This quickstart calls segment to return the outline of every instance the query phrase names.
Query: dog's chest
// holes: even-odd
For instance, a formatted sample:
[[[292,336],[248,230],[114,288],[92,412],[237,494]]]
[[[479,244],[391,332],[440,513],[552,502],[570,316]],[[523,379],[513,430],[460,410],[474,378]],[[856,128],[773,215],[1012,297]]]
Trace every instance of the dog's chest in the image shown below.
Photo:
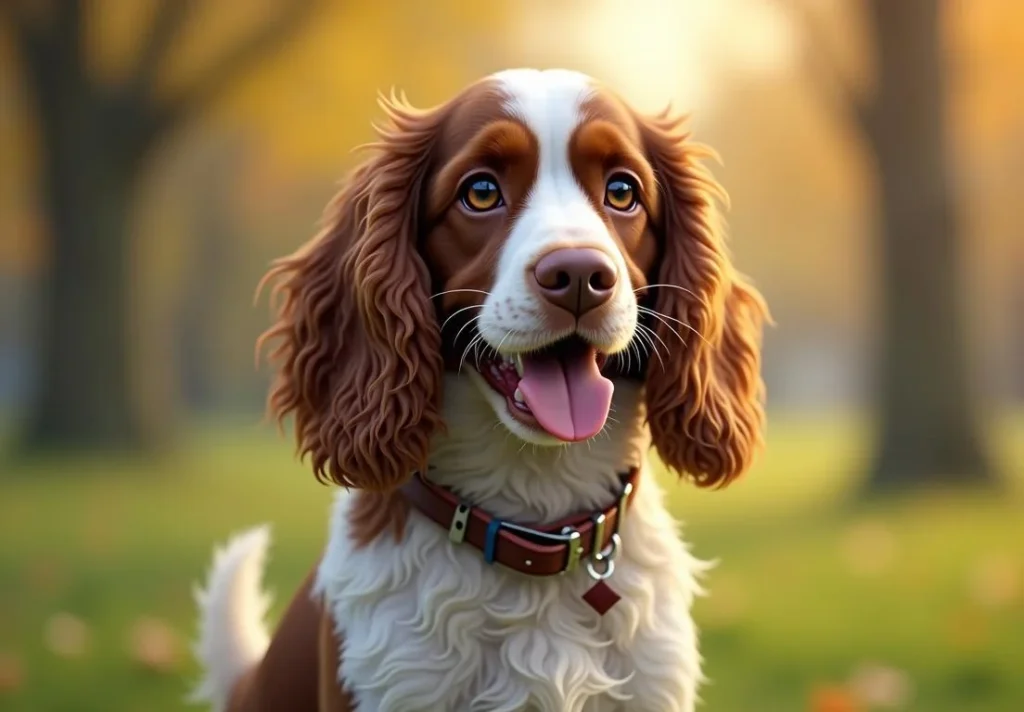
[[[582,569],[571,575],[533,580],[484,563],[478,552],[467,546],[452,545],[439,527],[414,513],[401,546],[385,537],[364,548],[353,548],[338,538],[337,519],[319,581],[344,641],[340,675],[360,703],[360,712],[411,712],[415,710],[530,711],[543,712],[690,711],[698,670],[693,628],[688,611],[694,585],[688,557],[674,535],[653,537],[632,525],[637,544],[665,551],[645,551],[648,560],[632,556],[625,545],[611,584],[622,598],[604,617],[597,614],[581,597],[594,583]]]

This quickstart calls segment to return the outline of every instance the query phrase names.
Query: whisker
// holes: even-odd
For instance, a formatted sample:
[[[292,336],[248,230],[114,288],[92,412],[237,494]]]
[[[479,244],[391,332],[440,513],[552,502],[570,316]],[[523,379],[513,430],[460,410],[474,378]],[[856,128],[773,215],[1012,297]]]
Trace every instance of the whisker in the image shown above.
[[[658,335],[656,331],[650,328],[645,326],[644,329],[664,347],[667,358],[671,356],[670,349],[660,336]]]
[[[638,330],[634,335],[634,344],[636,345],[637,349],[638,358],[642,358],[642,356],[650,356],[650,348],[647,342],[644,340],[645,334]]]
[[[500,351],[503,344],[506,339],[512,334],[512,330],[508,330],[504,336],[503,336],[495,350],[496,355],[500,356]]]
[[[657,347],[649,332],[651,330],[638,323],[636,335],[638,338],[638,343],[644,346],[646,355],[648,356],[655,355],[663,365],[660,353],[657,348]]]
[[[643,364],[643,358],[648,354],[647,345],[642,341],[638,341],[634,338],[633,343],[633,352],[636,353],[637,361],[637,368],[639,369]]]
[[[677,289],[693,296],[694,298],[701,299],[701,297],[689,289],[679,285],[667,284],[653,284],[638,288],[634,290],[634,293],[647,289],[662,288],[670,288]]]
[[[480,370],[480,351],[479,347],[482,340],[478,340],[474,343],[472,351],[473,351],[474,363],[479,373]]]
[[[683,338],[673,326],[662,318],[662,315],[655,313],[648,314],[662,322],[671,333],[679,339],[684,347],[688,346],[687,342]]]
[[[472,305],[458,309],[447,317],[441,326],[440,331],[442,332],[449,321],[456,316],[461,313],[468,310],[476,308],[479,309],[483,308],[482,305]]]
[[[666,355],[668,355],[668,347],[660,337],[652,330],[644,325],[638,323],[637,326],[640,330],[636,333],[645,335],[649,341],[654,354],[658,359],[664,370],[664,362],[652,338],[651,337],[655,338],[666,348]]]
[[[696,328],[689,324],[676,318],[666,315],[658,311],[642,306],[637,309],[642,313],[647,314],[661,320],[669,320],[678,324],[683,327],[687,328],[699,338],[707,344],[709,343],[707,340]]]
[[[667,344],[661,339],[656,330],[645,324],[638,324],[637,326],[645,333],[656,339],[661,345],[665,347],[665,351],[666,355],[670,355],[671,351],[669,349]]]
[[[473,293],[482,294],[489,297],[490,293],[486,291],[475,289],[451,289],[434,294],[430,297],[431,301],[437,297],[455,293]]]
[[[486,355],[489,350],[497,354],[497,353],[490,344],[481,338],[474,346],[474,357],[477,370],[480,371],[480,345],[483,344],[484,350],[484,355]]]
[[[477,343],[477,342],[482,340],[483,338],[481,334],[477,334],[470,342],[464,351],[461,359],[459,364],[458,373],[460,374],[466,358],[469,352]]]
[[[628,352],[629,356],[628,371],[632,373],[633,367],[633,356],[635,353],[638,368],[642,361],[642,354],[640,350],[640,346],[633,340],[631,340],[629,346]]]
[[[482,318],[483,314],[476,316],[469,320],[461,327],[454,340],[454,344],[457,344],[462,332],[469,326],[475,322]]]

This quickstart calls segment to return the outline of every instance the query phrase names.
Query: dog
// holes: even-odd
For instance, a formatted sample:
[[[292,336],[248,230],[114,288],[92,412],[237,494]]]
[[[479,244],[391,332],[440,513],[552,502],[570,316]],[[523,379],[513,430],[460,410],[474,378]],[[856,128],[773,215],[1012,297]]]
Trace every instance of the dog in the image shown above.
[[[731,265],[716,208],[726,197],[703,163],[715,153],[693,142],[682,118],[672,114],[642,115],[600,82],[574,71],[514,69],[483,77],[435,109],[417,110],[395,94],[379,99],[386,118],[367,157],[328,206],[319,235],[269,270],[278,309],[275,322],[262,338],[277,369],[268,407],[278,418],[293,417],[298,447],[320,481],[338,486],[325,549],[270,640],[261,620],[266,606],[259,582],[269,538],[265,527],[244,532],[218,551],[200,601],[198,656],[205,673],[196,696],[216,710],[409,711],[693,712],[703,676],[691,606],[706,566],[682,543],[651,470],[651,449],[666,468],[699,487],[722,488],[745,472],[764,441],[764,387],[760,372],[761,329],[770,317],[762,295]]]

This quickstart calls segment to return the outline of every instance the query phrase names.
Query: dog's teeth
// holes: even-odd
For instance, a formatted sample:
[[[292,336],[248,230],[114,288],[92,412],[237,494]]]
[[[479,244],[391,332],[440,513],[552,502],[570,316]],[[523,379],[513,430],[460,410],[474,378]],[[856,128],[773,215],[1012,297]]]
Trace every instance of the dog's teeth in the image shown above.
[[[523,375],[524,369],[523,364],[522,357],[518,355],[514,356],[514,363],[517,373],[520,377]]]
[[[514,397],[515,401],[521,403],[526,403],[521,390],[517,387],[514,393]]]

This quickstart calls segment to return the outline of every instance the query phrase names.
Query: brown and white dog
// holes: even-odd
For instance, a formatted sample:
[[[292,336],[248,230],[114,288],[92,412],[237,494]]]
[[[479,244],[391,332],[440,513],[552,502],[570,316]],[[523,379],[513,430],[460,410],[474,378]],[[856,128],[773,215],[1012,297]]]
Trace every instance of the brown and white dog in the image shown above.
[[[279,371],[269,402],[277,417],[294,416],[300,451],[309,455],[318,480],[339,485],[325,551],[270,641],[261,621],[265,607],[259,583],[268,540],[265,528],[244,533],[217,553],[206,589],[200,593],[201,631],[197,650],[206,674],[198,696],[218,710],[260,710],[658,712],[693,711],[702,677],[691,605],[704,564],[689,554],[649,469],[652,444],[663,464],[701,487],[722,487],[745,471],[762,440],[761,330],[768,313],[759,294],[731,267],[717,220],[715,200],[725,196],[700,163],[711,152],[691,142],[679,118],[640,115],[605,87],[574,71],[506,70],[475,83],[441,106],[422,112],[395,98],[381,102],[388,119],[368,157],[328,208],[321,234],[270,270],[280,301],[279,319],[267,333]]]

